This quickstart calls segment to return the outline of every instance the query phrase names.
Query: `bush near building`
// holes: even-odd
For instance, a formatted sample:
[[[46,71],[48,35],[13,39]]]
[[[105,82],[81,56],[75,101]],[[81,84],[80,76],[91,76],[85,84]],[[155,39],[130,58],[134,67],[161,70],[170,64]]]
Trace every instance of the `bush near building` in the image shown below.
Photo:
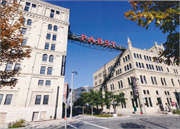
[[[20,121],[13,122],[8,124],[8,128],[12,128],[25,127],[24,122],[25,124],[25,120],[23,119],[18,120]]]
[[[180,112],[179,109],[175,109],[174,111],[173,109],[173,114],[179,114],[180,116]]]

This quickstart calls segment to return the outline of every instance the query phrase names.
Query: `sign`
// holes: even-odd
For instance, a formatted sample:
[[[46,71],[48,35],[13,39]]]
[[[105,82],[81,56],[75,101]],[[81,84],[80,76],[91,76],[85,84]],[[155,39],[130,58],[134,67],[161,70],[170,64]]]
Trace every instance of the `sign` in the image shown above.
[[[67,97],[68,99],[69,91],[69,83],[66,82],[64,86],[64,94],[65,104],[66,102]]]
[[[64,54],[62,57],[62,61],[61,72],[61,76],[65,76],[65,68],[66,60],[66,56]]]
[[[139,95],[137,87],[136,79],[133,75],[131,78],[132,82],[132,86],[134,91],[134,96],[137,96],[138,98]]]
[[[173,107],[175,104],[175,102],[172,102]]]
[[[115,47],[116,42],[110,41],[108,40],[104,40],[104,42],[101,38],[97,38],[96,42],[92,36],[89,37],[91,38],[87,39],[87,36],[83,34],[81,34],[81,40],[84,41],[88,41],[90,43],[98,44],[102,45]]]

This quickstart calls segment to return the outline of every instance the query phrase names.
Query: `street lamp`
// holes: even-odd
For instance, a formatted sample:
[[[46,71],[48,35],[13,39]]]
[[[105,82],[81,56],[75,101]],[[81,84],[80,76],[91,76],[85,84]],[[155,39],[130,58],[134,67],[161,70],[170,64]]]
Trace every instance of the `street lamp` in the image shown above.
[[[72,69],[72,76],[71,80],[72,78],[71,83],[71,110],[70,119],[72,119],[72,108],[73,104],[72,106],[73,101],[72,103],[73,99],[72,101],[73,91],[73,73],[75,73],[75,75],[78,75],[77,71],[73,71]]]

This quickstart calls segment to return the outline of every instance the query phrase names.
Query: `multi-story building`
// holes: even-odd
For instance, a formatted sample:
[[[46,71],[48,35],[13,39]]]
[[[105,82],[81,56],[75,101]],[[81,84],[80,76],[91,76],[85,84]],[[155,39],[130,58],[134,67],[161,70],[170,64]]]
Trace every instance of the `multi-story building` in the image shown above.
[[[94,88],[90,86],[82,86],[84,87],[80,87],[78,88],[73,90],[73,102],[74,102],[81,97],[80,95],[85,92],[89,92],[90,90],[90,89]]]
[[[116,109],[117,113],[131,113],[134,111],[134,107],[137,107],[137,112],[141,113],[140,112],[139,99],[141,104],[146,104],[142,108],[143,112],[154,113],[159,111],[163,111],[168,105],[172,106],[172,102],[175,102],[177,105],[172,107],[174,108],[179,106],[179,98],[180,94],[179,90],[180,82],[180,71],[178,66],[174,64],[168,65],[164,63],[160,63],[159,61],[154,62],[152,57],[157,57],[159,52],[164,50],[163,44],[159,45],[155,42],[154,46],[146,50],[146,49],[142,50],[142,49],[132,47],[131,42],[128,37],[128,48],[124,51],[118,60],[119,55],[106,64],[101,68],[93,74],[94,84],[94,90],[99,90],[103,82],[105,77],[110,73],[111,75],[110,79],[105,83],[103,87],[107,87],[108,91],[112,91],[114,94],[118,94],[121,92],[125,93],[125,99],[127,97],[126,104],[120,104]],[[137,79],[136,83],[139,97],[134,97],[134,90],[132,86],[132,75]],[[109,111],[114,112],[112,105],[108,110],[105,105],[103,108],[104,111]],[[112,69],[115,63],[117,62],[114,69]],[[111,73],[111,70],[115,71]]]
[[[22,60],[20,63],[6,64],[1,65],[0,69],[9,71],[18,66],[20,66],[22,70],[20,71],[21,75],[17,76],[18,82],[15,87],[4,86],[0,90],[0,123],[6,123],[20,119],[24,119],[27,121],[31,121],[44,120],[62,117],[62,112],[63,92],[65,73],[65,64],[67,49],[67,42],[69,22],[69,16],[70,10],[65,8],[54,5],[43,1],[37,0],[17,0],[22,5],[23,9],[20,9],[24,16],[24,25],[26,25],[22,27],[22,33],[24,36],[23,45],[31,46],[32,51],[31,54],[31,58]]]

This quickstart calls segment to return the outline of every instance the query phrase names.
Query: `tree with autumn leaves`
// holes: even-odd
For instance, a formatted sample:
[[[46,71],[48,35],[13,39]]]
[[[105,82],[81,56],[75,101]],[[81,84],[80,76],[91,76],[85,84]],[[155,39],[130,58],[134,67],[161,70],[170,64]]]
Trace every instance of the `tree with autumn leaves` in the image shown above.
[[[0,23],[1,27],[0,31],[1,51],[0,58],[1,64],[10,64],[17,63],[23,60],[25,59],[23,58],[29,58],[30,56],[31,51],[30,46],[24,45],[23,44],[23,36],[21,33],[21,27],[25,26],[24,25],[23,21],[24,23],[22,12],[18,9],[22,6],[18,4],[16,0],[12,1],[11,1],[5,0],[7,1],[3,1],[0,5],[0,17],[1,15]],[[0,87],[5,86],[15,86],[17,82],[17,79],[12,79],[10,78],[17,76],[15,75],[19,75],[20,68],[17,68],[13,70],[1,70],[0,73],[1,78],[0,83]]]
[[[164,57],[165,59],[165,64],[166,62],[169,66],[171,63],[175,63],[177,66],[179,63],[180,58],[179,55],[179,24],[180,12],[179,1],[129,1],[130,4],[131,2],[132,9],[124,13],[125,18],[126,18],[132,21],[137,21],[138,26],[145,27],[147,30],[149,27],[151,22],[155,24],[155,27],[158,27],[161,31],[162,29],[162,33],[168,33],[167,40],[163,45],[165,49],[165,50],[159,53],[159,57],[154,57],[154,60],[160,60],[158,61],[162,62]]]

